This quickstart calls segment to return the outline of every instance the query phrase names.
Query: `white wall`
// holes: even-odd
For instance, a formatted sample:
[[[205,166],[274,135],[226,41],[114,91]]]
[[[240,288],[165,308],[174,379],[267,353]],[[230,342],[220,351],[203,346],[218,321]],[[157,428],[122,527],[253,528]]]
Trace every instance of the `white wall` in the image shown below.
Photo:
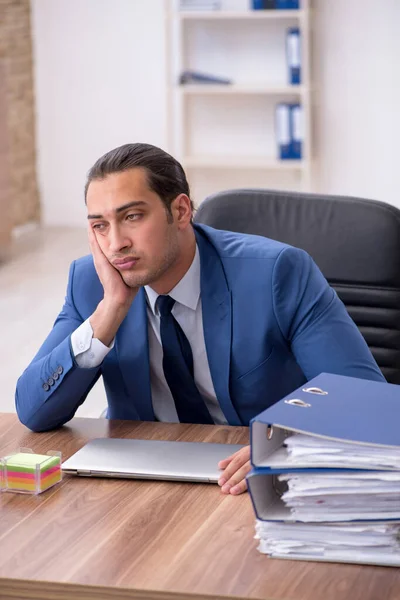
[[[400,112],[400,69],[398,62],[400,55],[400,38],[398,30],[400,22],[400,0],[314,0],[314,73],[316,85],[316,113],[315,140],[317,160],[317,189],[322,192],[354,195],[386,201],[400,207],[398,175],[399,166]]]
[[[87,170],[103,152],[128,141],[145,141],[167,148],[166,67],[164,16],[164,0],[32,0],[32,9],[36,78],[38,171],[45,224],[81,225],[84,221],[83,188]],[[315,189],[322,192],[358,195],[383,200],[400,206],[395,176],[399,154],[397,148],[400,134],[400,70],[397,64],[400,53],[400,37],[397,30],[400,19],[400,0],[314,0],[314,47],[316,87],[316,111],[315,136],[317,157]]]
[[[166,147],[166,63],[164,25],[164,0],[32,0],[32,20],[35,66],[37,123],[38,176],[45,224],[82,225],[85,217],[83,190],[87,171],[97,158],[110,149],[126,142],[143,141]]]

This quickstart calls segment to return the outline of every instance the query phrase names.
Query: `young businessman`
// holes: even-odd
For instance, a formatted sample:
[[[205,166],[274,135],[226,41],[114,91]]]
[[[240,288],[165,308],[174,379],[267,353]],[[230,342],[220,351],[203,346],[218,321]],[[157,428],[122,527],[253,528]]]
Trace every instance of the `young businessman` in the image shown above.
[[[17,382],[16,405],[20,420],[32,430],[40,431],[58,427],[69,421],[101,374],[108,398],[108,417],[115,419],[154,420],[248,425],[250,418],[322,371],[376,380],[384,379],[358,329],[310,257],[303,251],[266,238],[221,231],[192,223],[193,210],[186,176],[179,162],[160,149],[146,144],[127,144],[104,155],[90,170],[85,191],[91,255],[75,261],[71,266],[65,304],[43,346]],[[249,469],[249,446],[220,463],[222,492],[236,494],[246,490],[245,476]]]

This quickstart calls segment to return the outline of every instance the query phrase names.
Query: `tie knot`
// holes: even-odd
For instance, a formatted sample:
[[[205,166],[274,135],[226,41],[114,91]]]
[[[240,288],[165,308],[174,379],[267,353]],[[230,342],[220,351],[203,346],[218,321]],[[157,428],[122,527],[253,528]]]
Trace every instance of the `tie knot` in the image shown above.
[[[167,295],[160,295],[157,299],[157,306],[161,316],[164,317],[169,315],[175,302],[175,300],[169,296]]]

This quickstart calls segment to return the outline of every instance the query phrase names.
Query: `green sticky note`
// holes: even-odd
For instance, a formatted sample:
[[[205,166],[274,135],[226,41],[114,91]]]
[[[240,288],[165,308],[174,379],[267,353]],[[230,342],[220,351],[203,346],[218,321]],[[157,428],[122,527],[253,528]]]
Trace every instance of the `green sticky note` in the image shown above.
[[[6,458],[6,469],[18,472],[26,472],[31,473],[35,472],[37,464],[40,464],[40,471],[42,472],[60,464],[60,457],[37,454],[25,453],[18,453]]]

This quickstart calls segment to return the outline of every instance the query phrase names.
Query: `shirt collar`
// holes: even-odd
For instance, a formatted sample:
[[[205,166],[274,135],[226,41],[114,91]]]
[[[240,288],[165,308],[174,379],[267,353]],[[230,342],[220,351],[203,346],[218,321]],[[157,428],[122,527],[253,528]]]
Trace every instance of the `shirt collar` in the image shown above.
[[[200,295],[200,257],[198,248],[196,243],[195,256],[190,267],[183,277],[174,288],[170,291],[169,295],[177,302],[193,310],[196,310]],[[158,316],[158,310],[156,310],[156,302],[159,295],[149,286],[144,286],[149,306],[154,314]]]

